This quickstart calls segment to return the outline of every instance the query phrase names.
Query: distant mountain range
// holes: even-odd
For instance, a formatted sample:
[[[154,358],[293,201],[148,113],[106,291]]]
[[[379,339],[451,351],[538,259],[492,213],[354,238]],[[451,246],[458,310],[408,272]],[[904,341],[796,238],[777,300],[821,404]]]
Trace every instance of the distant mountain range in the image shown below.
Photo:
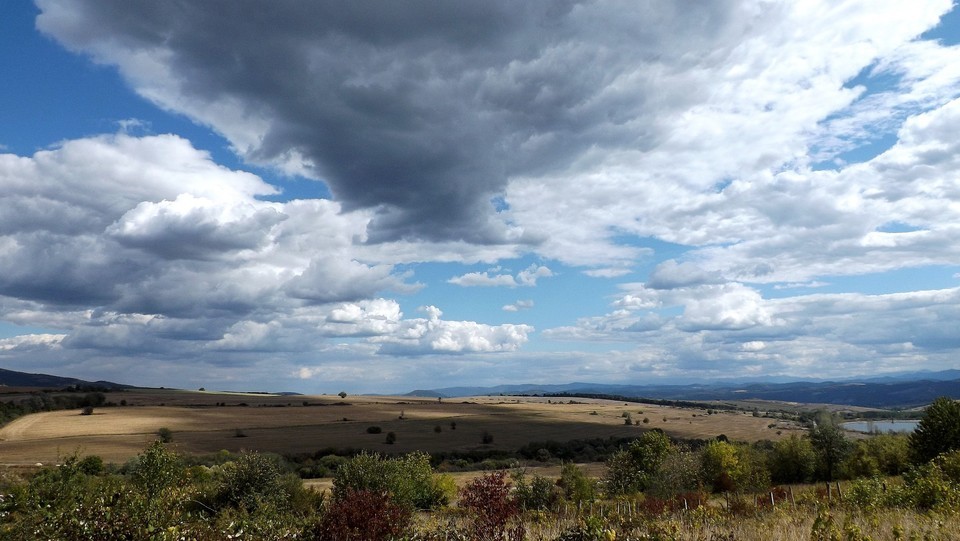
[[[132,386],[105,381],[92,382],[78,379],[45,374],[36,374],[0,369],[0,391],[3,386],[10,387],[33,387],[49,389],[60,389],[73,386],[106,388],[111,389],[129,388]]]
[[[908,408],[926,405],[941,395],[960,399],[960,369],[940,372],[919,372],[837,381],[794,381],[786,382],[754,380],[723,380],[707,383],[663,385],[659,384],[630,385],[586,383],[581,382],[557,385],[533,384],[502,385],[491,387],[455,387],[413,391],[409,396],[454,398],[466,396],[505,395],[597,394],[665,400],[702,401],[764,400],[787,402],[835,404],[879,408]]]
[[[564,384],[521,384],[486,387],[452,387],[411,391],[407,396],[439,398],[492,395],[554,395],[558,394],[603,395],[661,400],[696,401],[727,401],[762,400],[811,404],[832,404],[878,408],[894,408],[903,409],[926,405],[941,395],[960,399],[960,370],[948,370],[939,372],[909,372],[870,378],[861,378],[830,381],[821,380],[785,381],[781,378],[755,378],[683,384],[607,384],[579,382]],[[132,386],[106,381],[90,381],[53,375],[27,373],[0,369],[0,387],[33,387],[51,389],[60,389],[73,386],[115,389],[132,388]]]

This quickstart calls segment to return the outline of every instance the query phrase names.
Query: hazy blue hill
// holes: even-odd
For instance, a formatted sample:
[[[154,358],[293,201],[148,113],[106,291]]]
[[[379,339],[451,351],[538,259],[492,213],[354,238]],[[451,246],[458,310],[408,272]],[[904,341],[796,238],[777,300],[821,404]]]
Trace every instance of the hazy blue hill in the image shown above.
[[[487,387],[455,387],[436,389],[431,391],[445,397],[524,394],[528,395],[568,393],[573,394],[601,394],[654,399],[696,401],[753,399],[805,403],[822,403],[881,408],[906,408],[925,405],[942,395],[960,399],[960,370],[950,370],[945,372],[904,374],[864,380],[768,382],[755,380],[747,381],[723,381],[682,385],[629,385],[586,383],[573,383],[560,385],[524,384]]]
[[[96,387],[116,389],[121,388],[130,388],[130,386],[106,381],[100,381],[92,382],[78,379],[45,374],[26,373],[4,369],[0,369],[0,385],[11,387],[33,387],[57,389],[73,386]]]

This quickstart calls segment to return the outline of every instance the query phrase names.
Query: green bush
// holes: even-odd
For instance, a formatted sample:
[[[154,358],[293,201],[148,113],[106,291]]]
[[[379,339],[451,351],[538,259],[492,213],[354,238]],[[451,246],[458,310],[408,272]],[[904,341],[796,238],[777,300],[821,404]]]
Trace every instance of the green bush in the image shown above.
[[[669,499],[680,493],[699,491],[703,484],[700,477],[700,458],[698,453],[687,451],[669,453],[651,477],[647,489],[648,493],[662,499]]]
[[[596,482],[585,475],[581,469],[572,463],[564,463],[561,467],[561,474],[557,484],[562,491],[565,499],[576,503],[593,501],[596,497]]]
[[[854,480],[847,490],[845,496],[847,502],[856,508],[866,510],[870,510],[889,505],[893,500],[890,496],[891,492],[888,492],[886,482],[881,478],[875,477]]]
[[[900,503],[908,504],[922,510],[939,510],[960,511],[960,450],[938,456],[931,461],[909,471],[903,476],[904,480]]]
[[[151,499],[173,486],[180,485],[186,482],[184,464],[178,455],[166,449],[163,443],[159,441],[155,441],[142,453],[135,459],[129,468],[132,484],[145,494],[147,498]]]
[[[560,498],[555,483],[535,473],[528,485],[525,470],[517,469],[512,472],[511,477],[514,485],[513,494],[522,510],[543,510],[548,509]]]
[[[640,438],[634,440],[624,448],[614,453],[607,462],[608,470],[605,480],[607,492],[612,495],[629,494],[645,490],[649,484],[651,478],[667,455],[674,451],[673,445],[668,437],[662,431],[653,430],[643,434]]]
[[[235,461],[226,463],[213,469],[212,491],[207,495],[208,506],[219,511],[230,508],[240,510],[247,513],[255,513],[262,510],[273,510],[288,511],[292,509],[294,501],[303,496],[304,488],[299,478],[285,471],[278,458],[255,452],[242,452]]]
[[[378,454],[362,453],[342,464],[338,469],[334,478],[333,495],[335,500],[339,500],[351,491],[366,491],[389,493],[392,502],[402,506],[422,509],[429,509],[444,505],[449,501],[450,495],[441,478],[435,475],[430,465],[429,455],[418,452],[395,458],[387,458]]]

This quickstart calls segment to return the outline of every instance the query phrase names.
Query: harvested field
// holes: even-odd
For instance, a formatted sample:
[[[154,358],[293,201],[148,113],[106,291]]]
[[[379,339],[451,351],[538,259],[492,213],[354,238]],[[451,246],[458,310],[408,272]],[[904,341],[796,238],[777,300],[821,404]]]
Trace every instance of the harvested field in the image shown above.
[[[584,439],[602,437],[629,437],[657,427],[678,438],[711,438],[723,433],[733,440],[779,439],[779,433],[795,427],[781,424],[771,429],[772,420],[741,413],[723,412],[708,416],[705,410],[666,407],[592,399],[574,399],[561,403],[545,398],[483,397],[444,400],[398,397],[278,396],[274,395],[156,390],[136,390],[110,394],[113,403],[123,399],[128,405],[97,408],[92,415],[80,415],[78,410],[47,412],[25,416],[0,429],[0,464],[49,463],[78,450],[83,454],[98,454],[109,462],[126,462],[157,437],[160,427],[172,430],[174,448],[183,453],[197,454],[246,449],[282,453],[313,452],[323,448],[365,449],[387,453],[489,449],[514,450],[532,441]],[[389,431],[397,435],[395,444],[384,443]],[[624,412],[641,424],[626,426]],[[489,444],[481,444],[482,434],[489,433],[493,439]],[[380,426],[380,434],[366,433],[369,426]]]

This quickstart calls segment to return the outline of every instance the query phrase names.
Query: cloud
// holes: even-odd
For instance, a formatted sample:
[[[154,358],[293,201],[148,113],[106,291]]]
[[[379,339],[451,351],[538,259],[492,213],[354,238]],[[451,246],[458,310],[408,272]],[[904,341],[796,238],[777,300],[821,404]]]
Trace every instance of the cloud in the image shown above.
[[[746,66],[757,60],[748,55],[772,45],[750,36],[756,27],[765,31],[780,21],[795,24],[779,5],[760,10],[727,2],[683,7],[653,1],[627,7],[616,1],[595,2],[539,1],[520,8],[510,2],[476,2],[372,9],[369,5],[279,4],[266,19],[255,4],[239,3],[226,10],[205,2],[186,9],[140,2],[103,3],[41,0],[37,27],[74,50],[92,55],[99,62],[114,65],[137,92],[167,109],[183,113],[225,135],[239,154],[251,162],[272,164],[326,181],[346,209],[374,208],[378,211],[371,225],[373,241],[410,237],[496,242],[524,237],[495,216],[489,198],[504,192],[510,178],[529,175],[546,176],[603,150],[649,149],[672,136],[660,124],[709,98],[706,82],[724,58],[732,57]],[[690,122],[690,138],[713,127]]]
[[[515,303],[502,306],[502,310],[510,312],[518,312],[522,310],[527,310],[533,308],[534,304],[534,300],[517,300]]]
[[[491,362],[523,374],[626,378],[638,375],[867,372],[917,365],[950,367],[956,293],[911,291],[928,286],[902,281],[903,296],[809,295],[815,287],[843,288],[841,277],[960,263],[956,172],[960,166],[960,47],[918,38],[952,7],[951,1],[848,3],[714,2],[682,7],[662,2],[536,0],[521,7],[500,0],[442,5],[386,6],[282,3],[266,17],[255,3],[172,5],[144,2],[39,0],[38,29],[96,62],[116,67],[131,89],[160,107],[222,134],[242,160],[328,184],[334,200],[291,200],[255,174],[225,167],[178,135],[134,136],[139,126],[123,121],[120,133],[66,141],[30,156],[0,155],[0,319],[56,331],[57,340],[35,339],[31,356],[41,366],[55,366],[58,358],[79,373],[120,366],[157,376],[153,361],[190,358],[217,377],[235,378],[228,369],[244,365],[252,376],[355,377],[375,371],[402,382],[404,370],[434,376],[421,355],[449,363],[449,373],[489,376]],[[418,291],[439,262],[470,265],[487,271],[443,270],[451,285],[529,288],[560,272],[578,290],[564,325],[533,335],[533,326],[445,320],[437,309],[405,318],[399,301],[384,297]],[[523,345],[538,339],[585,345],[583,352],[525,352]],[[612,280],[632,273],[605,311],[590,304],[618,286]],[[503,299],[486,308],[520,311],[526,306]],[[528,268],[500,269],[502,261],[539,261]]]
[[[379,339],[382,344],[381,351],[392,355],[457,354],[483,352],[507,352],[516,351],[528,338],[528,334],[534,330],[531,326],[508,324],[493,326],[467,321],[446,321],[441,319],[442,311],[432,306],[420,308],[428,317],[407,320],[402,323],[396,334]]]
[[[512,275],[501,274],[492,276],[486,272],[473,272],[449,279],[448,283],[465,287],[495,287],[499,286],[512,287],[517,287],[517,282]]]
[[[627,268],[602,268],[600,269],[591,269],[583,271],[584,274],[591,277],[604,278],[616,278],[630,274],[634,271]]]
[[[730,283],[717,286],[704,286],[696,288],[688,295],[684,295],[684,313],[679,323],[685,330],[720,329],[734,330],[774,324],[774,319],[758,292],[741,284]]]
[[[173,201],[149,202],[139,203],[105,231],[124,245],[154,252],[167,259],[202,259],[220,256],[224,252],[259,249],[272,240],[269,236],[271,228],[285,218],[277,209],[249,204],[224,206],[222,202],[198,198],[190,194],[181,194]]]
[[[724,281],[718,272],[707,272],[693,263],[687,262],[680,263],[671,259],[661,263],[651,272],[646,285],[653,289],[671,289],[706,284],[715,284]]]
[[[393,270],[392,266],[386,265],[369,266],[342,256],[337,258],[334,253],[313,259],[303,273],[289,280],[285,286],[286,292],[293,297],[319,303],[325,303],[356,300],[372,297],[378,292],[384,290],[412,291],[417,288],[406,285],[400,278],[392,274]]]
[[[847,293],[817,294],[763,300],[758,293],[738,284],[702,286],[688,290],[648,291],[662,297],[663,305],[679,304],[684,310],[678,315],[661,314],[631,302],[616,301],[614,306],[637,306],[633,309],[618,308],[602,316],[579,319],[576,325],[543,330],[542,336],[555,340],[586,342],[617,342],[634,345],[634,350],[621,352],[627,359],[658,359],[656,371],[662,377],[706,378],[750,373],[804,377],[845,377],[852,374],[893,372],[930,367],[950,369],[960,340],[943,324],[960,314],[960,288],[877,295]]]
[[[53,349],[58,347],[65,337],[65,335],[59,334],[29,334],[8,338],[0,339],[0,353],[7,354],[29,354],[34,350]]]
[[[948,0],[930,0],[905,13],[898,4],[801,6],[775,2],[757,6],[726,2],[683,8],[650,1],[625,8],[617,2],[535,2],[520,10],[510,3],[489,2],[395,9],[283,4],[266,20],[244,2],[225,11],[207,3],[184,10],[133,1],[105,7],[91,1],[41,0],[37,27],[71,48],[117,67],[135,90],[165,108],[185,114],[227,136],[238,154],[253,163],[268,163],[327,182],[344,210],[371,209],[367,242],[424,239],[439,243],[520,244],[549,259],[592,268],[593,276],[614,276],[652,251],[620,242],[625,235],[695,246],[730,247],[776,257],[816,238],[866,234],[855,229],[868,215],[882,220],[900,212],[874,205],[866,198],[874,172],[810,173],[809,160],[832,160],[922,111],[944,106],[958,94],[958,48],[915,39],[952,7]],[[762,281],[798,280],[806,262],[772,262]],[[750,281],[757,267],[700,266],[730,279]],[[897,87],[876,93],[849,83],[858,78],[896,78]],[[464,283],[506,282],[505,277],[464,276]],[[823,261],[841,261],[831,252]]]
[[[531,266],[519,272],[515,277],[508,274],[497,274],[491,276],[489,271],[469,273],[449,279],[448,283],[465,287],[531,287],[536,286],[538,279],[553,276],[553,272],[546,266],[532,264]]]
[[[222,168],[183,139],[170,135],[138,137],[121,134],[70,141],[28,157],[0,154],[0,182],[5,188],[0,203],[0,318],[44,327],[53,325],[72,330],[62,342],[70,347],[122,351],[178,349],[177,340],[214,340],[214,348],[238,348],[242,331],[252,336],[304,306],[374,298],[379,291],[414,292],[420,285],[406,283],[407,274],[396,273],[392,264],[360,261],[355,246],[365,236],[369,214],[344,212],[336,202],[319,200],[276,203],[259,200],[257,196],[274,194],[277,190],[252,174]]]

